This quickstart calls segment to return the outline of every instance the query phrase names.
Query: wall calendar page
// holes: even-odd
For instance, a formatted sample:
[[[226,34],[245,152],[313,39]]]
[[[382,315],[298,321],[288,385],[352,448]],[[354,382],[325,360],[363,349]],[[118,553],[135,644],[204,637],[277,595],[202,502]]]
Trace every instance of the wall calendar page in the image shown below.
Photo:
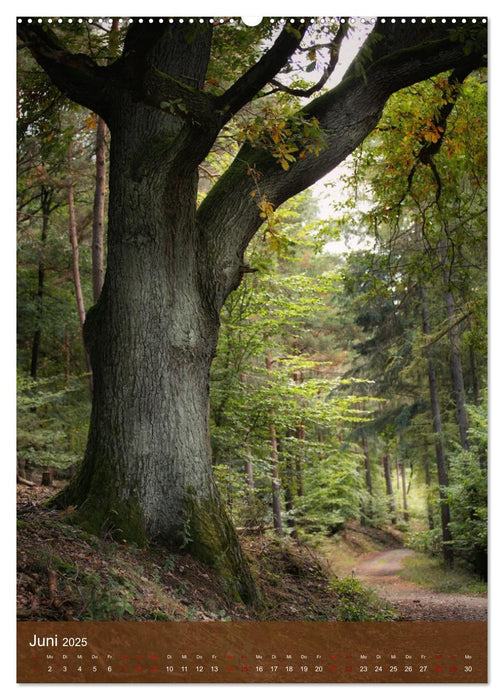
[[[17,684],[487,684],[487,18],[479,16],[297,16],[17,16]]]

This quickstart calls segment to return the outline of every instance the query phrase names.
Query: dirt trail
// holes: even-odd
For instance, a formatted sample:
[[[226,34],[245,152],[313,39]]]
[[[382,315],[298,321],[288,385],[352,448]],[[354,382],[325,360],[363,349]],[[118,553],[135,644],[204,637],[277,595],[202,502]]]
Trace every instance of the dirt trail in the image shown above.
[[[364,554],[358,558],[354,570],[354,575],[364,583],[373,587],[378,595],[390,601],[398,611],[402,620],[447,621],[483,621],[487,619],[487,597],[482,595],[474,595],[439,593],[402,579],[399,575],[403,567],[403,560],[414,552],[408,549],[402,548]]]

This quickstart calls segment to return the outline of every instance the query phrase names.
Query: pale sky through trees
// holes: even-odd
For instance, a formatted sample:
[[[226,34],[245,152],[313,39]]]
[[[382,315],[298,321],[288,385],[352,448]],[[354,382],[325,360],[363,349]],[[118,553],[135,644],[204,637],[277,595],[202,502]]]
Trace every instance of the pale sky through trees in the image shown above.
[[[311,189],[317,198],[320,218],[325,219],[335,215],[334,205],[344,200],[347,196],[341,181],[341,177],[349,168],[353,155],[350,155],[347,159],[314,185]],[[339,62],[333,74],[328,81],[327,86],[330,89],[336,86],[341,80],[347,68],[360,49],[364,41],[372,29],[374,24],[372,19],[363,18],[366,23],[356,21],[355,28],[342,43]],[[325,250],[330,253],[339,254],[362,248],[368,247],[366,243],[361,236],[354,236],[348,241],[342,240],[329,243],[325,246]]]

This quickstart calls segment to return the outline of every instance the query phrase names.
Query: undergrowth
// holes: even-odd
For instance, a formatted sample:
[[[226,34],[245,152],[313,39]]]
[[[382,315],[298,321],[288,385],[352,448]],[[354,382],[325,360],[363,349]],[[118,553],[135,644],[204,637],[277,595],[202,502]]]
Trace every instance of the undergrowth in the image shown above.
[[[404,558],[404,568],[400,575],[404,579],[441,593],[470,593],[475,594],[486,593],[488,587],[476,576],[455,566],[453,569],[447,569],[440,558],[430,556],[420,553],[416,553]]]
[[[341,621],[352,622],[391,621],[395,619],[396,615],[394,608],[386,601],[378,597],[372,589],[365,586],[357,579],[351,578],[344,578],[331,581],[331,587],[338,599],[338,616]]]

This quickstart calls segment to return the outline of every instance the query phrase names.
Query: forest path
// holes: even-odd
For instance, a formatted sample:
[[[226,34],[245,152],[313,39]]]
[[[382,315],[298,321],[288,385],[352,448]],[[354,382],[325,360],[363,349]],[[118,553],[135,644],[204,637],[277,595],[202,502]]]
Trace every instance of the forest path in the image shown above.
[[[373,587],[378,595],[391,603],[397,610],[402,620],[421,621],[483,621],[487,619],[487,596],[479,595],[440,593],[405,580],[399,576],[404,566],[404,559],[415,552],[405,548],[401,548],[363,554],[357,558],[353,574],[365,584]]]

